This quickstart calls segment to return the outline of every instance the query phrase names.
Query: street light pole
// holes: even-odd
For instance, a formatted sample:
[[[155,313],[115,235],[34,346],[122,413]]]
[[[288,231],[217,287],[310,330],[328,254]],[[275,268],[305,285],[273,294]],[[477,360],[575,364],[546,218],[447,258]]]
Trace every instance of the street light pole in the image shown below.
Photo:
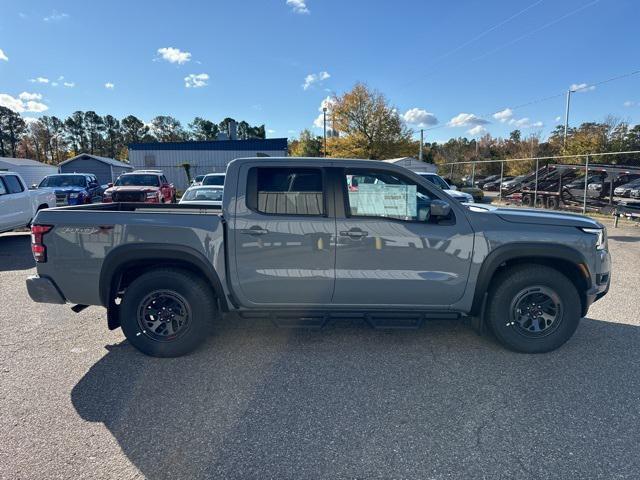
[[[422,128],[420,131],[420,137],[419,156],[419,161],[422,162],[423,160],[423,151],[424,135],[424,131]]]
[[[326,116],[327,108],[323,106],[323,120],[324,140],[324,157],[328,156],[327,155],[327,137],[326,120]]]
[[[570,105],[570,100],[572,91],[570,88],[567,92],[566,101],[565,122],[564,128],[564,132],[563,147],[566,148],[566,144],[568,131],[569,113]]]

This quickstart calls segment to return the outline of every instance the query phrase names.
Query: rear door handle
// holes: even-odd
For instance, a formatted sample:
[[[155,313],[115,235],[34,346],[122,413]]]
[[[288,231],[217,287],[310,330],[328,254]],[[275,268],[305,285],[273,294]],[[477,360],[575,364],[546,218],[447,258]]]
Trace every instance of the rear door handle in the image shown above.
[[[241,228],[240,233],[244,234],[253,235],[263,235],[269,233],[269,231],[258,226],[253,226],[248,229],[242,229]]]
[[[354,239],[360,239],[365,237],[368,236],[368,232],[360,230],[360,229],[355,228],[347,231],[341,231],[339,232],[341,236],[345,236]]]

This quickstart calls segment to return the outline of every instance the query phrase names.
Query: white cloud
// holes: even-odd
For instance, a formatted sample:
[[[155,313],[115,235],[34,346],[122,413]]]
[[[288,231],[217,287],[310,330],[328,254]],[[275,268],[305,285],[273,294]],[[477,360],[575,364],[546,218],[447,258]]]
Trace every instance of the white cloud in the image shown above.
[[[192,56],[190,52],[182,51],[180,49],[172,47],[165,47],[157,49],[157,52],[163,59],[171,63],[183,64],[191,60],[191,56]]]
[[[267,133],[270,134],[272,134],[276,133],[276,130],[272,129],[267,129]]]
[[[51,86],[56,87],[59,85],[58,82],[54,82],[56,81],[52,82],[51,81]]]
[[[531,122],[528,116],[520,119],[511,119],[508,123],[518,128],[541,128],[545,125],[541,121]]]
[[[493,118],[501,122],[501,123],[505,123],[506,122],[513,117],[513,111],[509,108],[505,108],[505,109],[499,112],[497,112],[493,114]]]
[[[476,125],[476,126],[468,130],[468,133],[475,136],[475,135],[479,135],[487,131],[485,127],[481,125]]]
[[[66,81],[63,83],[64,87],[71,88],[75,87],[75,82],[66,82]]]
[[[309,74],[305,78],[304,84],[302,86],[304,90],[308,89],[313,85],[317,83],[321,83],[332,76],[328,72],[322,71],[323,72]]]
[[[308,14],[311,12],[310,11],[306,5],[306,1],[304,0],[286,0],[286,4],[291,7],[294,13],[301,14]]]
[[[555,122],[557,122],[561,121],[561,116],[556,116],[555,118]]]
[[[596,87],[593,85],[589,85],[585,83],[575,84],[575,83],[570,85],[569,89],[573,92],[586,92],[595,90]]]
[[[63,20],[69,18],[69,14],[65,13],[60,13],[54,10],[51,15],[45,17],[42,19],[46,22],[55,22]]]
[[[409,124],[414,125],[418,127],[423,127],[436,125],[438,121],[435,115],[423,109],[417,108],[413,108],[408,110],[401,116],[405,122]]]
[[[5,93],[0,94],[0,105],[19,113],[26,112],[42,112],[47,110],[48,106],[40,102],[34,100],[42,98],[38,94],[31,94],[27,92],[22,92],[17,98]]]
[[[330,96],[326,96],[321,102],[319,108],[318,106],[319,115],[314,119],[313,124],[316,128],[320,128],[320,129],[324,128],[324,114],[323,109],[327,107],[327,124],[329,125],[331,120],[330,115],[332,108],[335,103],[335,99]]]
[[[106,82],[104,85],[105,88],[108,89],[112,90],[116,87],[115,86],[114,84],[110,82]]]
[[[184,78],[185,83],[185,87],[190,88],[198,88],[206,86],[209,79],[209,75],[205,73],[201,73],[199,74],[190,74]]]
[[[9,59],[2,49],[0,49],[0,61],[8,61]]]
[[[453,127],[459,127],[472,126],[485,125],[491,123],[487,120],[479,117],[474,114],[470,113],[461,113],[454,117],[448,122],[448,126]]]
[[[47,84],[50,82],[48,78],[44,77],[36,77],[38,78],[33,78],[29,80],[32,83],[38,83]]]
[[[25,91],[23,92],[18,95],[19,99],[24,101],[35,100],[40,100],[42,99],[42,95],[38,93],[30,93]]]
[[[623,104],[624,107],[631,107],[635,105],[635,102],[631,101],[625,101]]]

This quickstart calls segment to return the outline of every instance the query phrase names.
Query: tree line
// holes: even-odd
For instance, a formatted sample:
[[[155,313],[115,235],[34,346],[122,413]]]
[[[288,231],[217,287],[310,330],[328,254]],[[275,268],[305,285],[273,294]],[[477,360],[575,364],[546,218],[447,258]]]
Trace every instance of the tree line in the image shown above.
[[[197,117],[185,127],[175,117],[163,115],[154,117],[148,125],[132,114],[120,119],[110,115],[102,116],[93,111],[77,111],[64,119],[53,116],[43,116],[38,119],[26,121],[21,115],[8,108],[0,106],[0,156],[34,159],[46,163],[57,164],[80,153],[88,153],[122,160],[126,160],[128,155],[127,146],[132,143],[181,141],[192,140],[216,140],[219,133],[228,133],[229,125],[235,119],[228,117],[217,123],[201,117]],[[237,123],[237,135],[239,139],[258,138],[265,138],[265,125],[254,126],[242,120]]]

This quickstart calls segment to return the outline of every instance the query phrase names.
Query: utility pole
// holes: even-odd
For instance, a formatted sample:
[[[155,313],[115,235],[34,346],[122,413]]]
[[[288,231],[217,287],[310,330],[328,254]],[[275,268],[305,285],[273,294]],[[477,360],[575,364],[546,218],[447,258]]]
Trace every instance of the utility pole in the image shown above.
[[[420,137],[419,156],[419,161],[422,162],[423,160],[423,151],[424,135],[424,131],[422,128],[420,131]]]
[[[568,131],[569,113],[570,107],[570,100],[572,91],[570,88],[567,92],[566,101],[565,121],[564,130],[564,134],[563,147],[566,148],[566,144]]]
[[[327,155],[327,140],[326,117],[327,107],[323,107],[323,120],[324,140],[324,157],[328,156]]]

